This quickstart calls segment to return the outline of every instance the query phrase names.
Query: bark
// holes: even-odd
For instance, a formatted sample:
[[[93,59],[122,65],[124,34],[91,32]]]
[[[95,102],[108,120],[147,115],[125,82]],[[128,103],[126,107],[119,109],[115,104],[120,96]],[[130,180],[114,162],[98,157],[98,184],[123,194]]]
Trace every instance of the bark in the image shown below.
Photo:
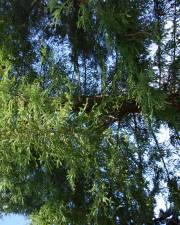
[[[116,100],[121,96],[115,96],[113,101],[113,98],[109,96],[104,96],[98,95],[100,96],[83,96],[77,97],[72,100],[74,101],[73,110],[75,112],[79,112],[80,108],[84,108],[85,112],[89,114],[97,107],[101,107],[101,115],[99,119],[99,126],[106,128],[114,122],[118,121],[120,122],[126,117],[130,114],[139,113],[141,112],[141,108],[135,100],[130,100],[126,98],[123,98],[126,100],[120,100],[118,105]],[[155,109],[154,114],[158,119],[167,121],[167,122],[171,124],[172,122],[170,118],[174,116],[178,117],[178,115],[180,112],[180,95],[178,94],[172,94],[174,95],[169,95],[166,100],[166,105],[165,109],[156,111]],[[166,115],[169,110],[172,114],[171,116],[167,115],[163,118],[165,112]]]

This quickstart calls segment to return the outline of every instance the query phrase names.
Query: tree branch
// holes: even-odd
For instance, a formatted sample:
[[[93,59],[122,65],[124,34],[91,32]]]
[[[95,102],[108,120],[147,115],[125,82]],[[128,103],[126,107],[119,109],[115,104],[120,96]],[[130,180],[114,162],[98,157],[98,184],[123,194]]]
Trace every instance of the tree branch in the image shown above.
[[[110,96],[106,96],[98,95],[96,96],[83,96],[77,97],[73,99],[74,102],[73,109],[76,113],[77,112],[81,109],[79,108],[84,108],[86,113],[90,113],[94,110],[92,109],[97,107],[102,106],[102,110],[103,114],[104,122],[108,122],[109,124],[116,121],[121,121],[123,118],[132,113],[139,113],[141,112],[141,108],[135,100],[129,100],[125,97],[124,100],[120,100],[118,105],[115,99],[119,98],[121,96],[115,96],[114,98]],[[179,111],[180,113],[180,95],[176,94],[174,94],[168,96],[166,102],[166,108],[162,110],[164,112],[168,109],[172,109],[178,113]],[[160,110],[154,112],[155,114],[161,114]]]

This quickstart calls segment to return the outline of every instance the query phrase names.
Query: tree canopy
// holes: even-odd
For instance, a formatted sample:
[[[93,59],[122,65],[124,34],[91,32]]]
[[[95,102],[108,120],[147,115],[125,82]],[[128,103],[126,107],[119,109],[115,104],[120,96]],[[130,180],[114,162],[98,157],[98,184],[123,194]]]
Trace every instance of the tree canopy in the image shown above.
[[[113,224],[128,225],[147,225],[160,224],[165,221],[167,225],[178,225],[178,215],[180,207],[179,153],[180,107],[180,40],[179,0],[27,0],[0,0],[0,214],[17,213],[29,216],[33,225],[107,225]],[[157,205],[157,199],[162,194],[167,204],[167,211],[161,210],[159,216],[155,216],[154,210]],[[166,140],[160,141],[161,130],[168,132]]]

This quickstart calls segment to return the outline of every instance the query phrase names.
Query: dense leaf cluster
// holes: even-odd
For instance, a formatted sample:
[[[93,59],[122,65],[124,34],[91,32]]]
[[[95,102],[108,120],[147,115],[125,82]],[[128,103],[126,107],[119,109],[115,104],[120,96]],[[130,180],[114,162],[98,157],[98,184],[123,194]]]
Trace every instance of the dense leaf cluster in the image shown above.
[[[180,206],[179,173],[179,141],[180,117],[179,70],[180,66],[179,17],[180,4],[179,0],[81,0],[7,0],[0,2],[0,167],[0,213],[21,213],[30,217],[33,225],[81,225],[90,224],[150,225],[163,223],[177,225]],[[154,211],[160,194],[166,199],[169,209],[165,212],[161,211],[157,219]],[[167,137],[163,142],[159,134],[163,131]]]

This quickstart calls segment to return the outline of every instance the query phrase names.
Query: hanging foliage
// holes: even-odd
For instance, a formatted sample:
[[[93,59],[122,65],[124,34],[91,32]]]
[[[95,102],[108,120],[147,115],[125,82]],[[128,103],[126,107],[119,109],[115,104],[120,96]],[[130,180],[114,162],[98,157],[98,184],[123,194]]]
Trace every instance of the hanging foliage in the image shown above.
[[[180,106],[179,83],[179,12],[180,6],[177,0],[166,1],[112,0],[71,0],[27,1],[22,0],[14,1],[9,0],[0,2],[0,31],[2,35],[0,42],[0,203],[0,214],[17,213],[27,215],[31,220],[32,225],[59,225],[112,224],[151,225],[164,223],[168,225],[179,224],[179,152]],[[158,217],[155,213],[155,209],[158,205],[157,200],[161,194],[167,202],[169,208],[165,211],[161,210]],[[166,134],[159,136],[163,130]]]

